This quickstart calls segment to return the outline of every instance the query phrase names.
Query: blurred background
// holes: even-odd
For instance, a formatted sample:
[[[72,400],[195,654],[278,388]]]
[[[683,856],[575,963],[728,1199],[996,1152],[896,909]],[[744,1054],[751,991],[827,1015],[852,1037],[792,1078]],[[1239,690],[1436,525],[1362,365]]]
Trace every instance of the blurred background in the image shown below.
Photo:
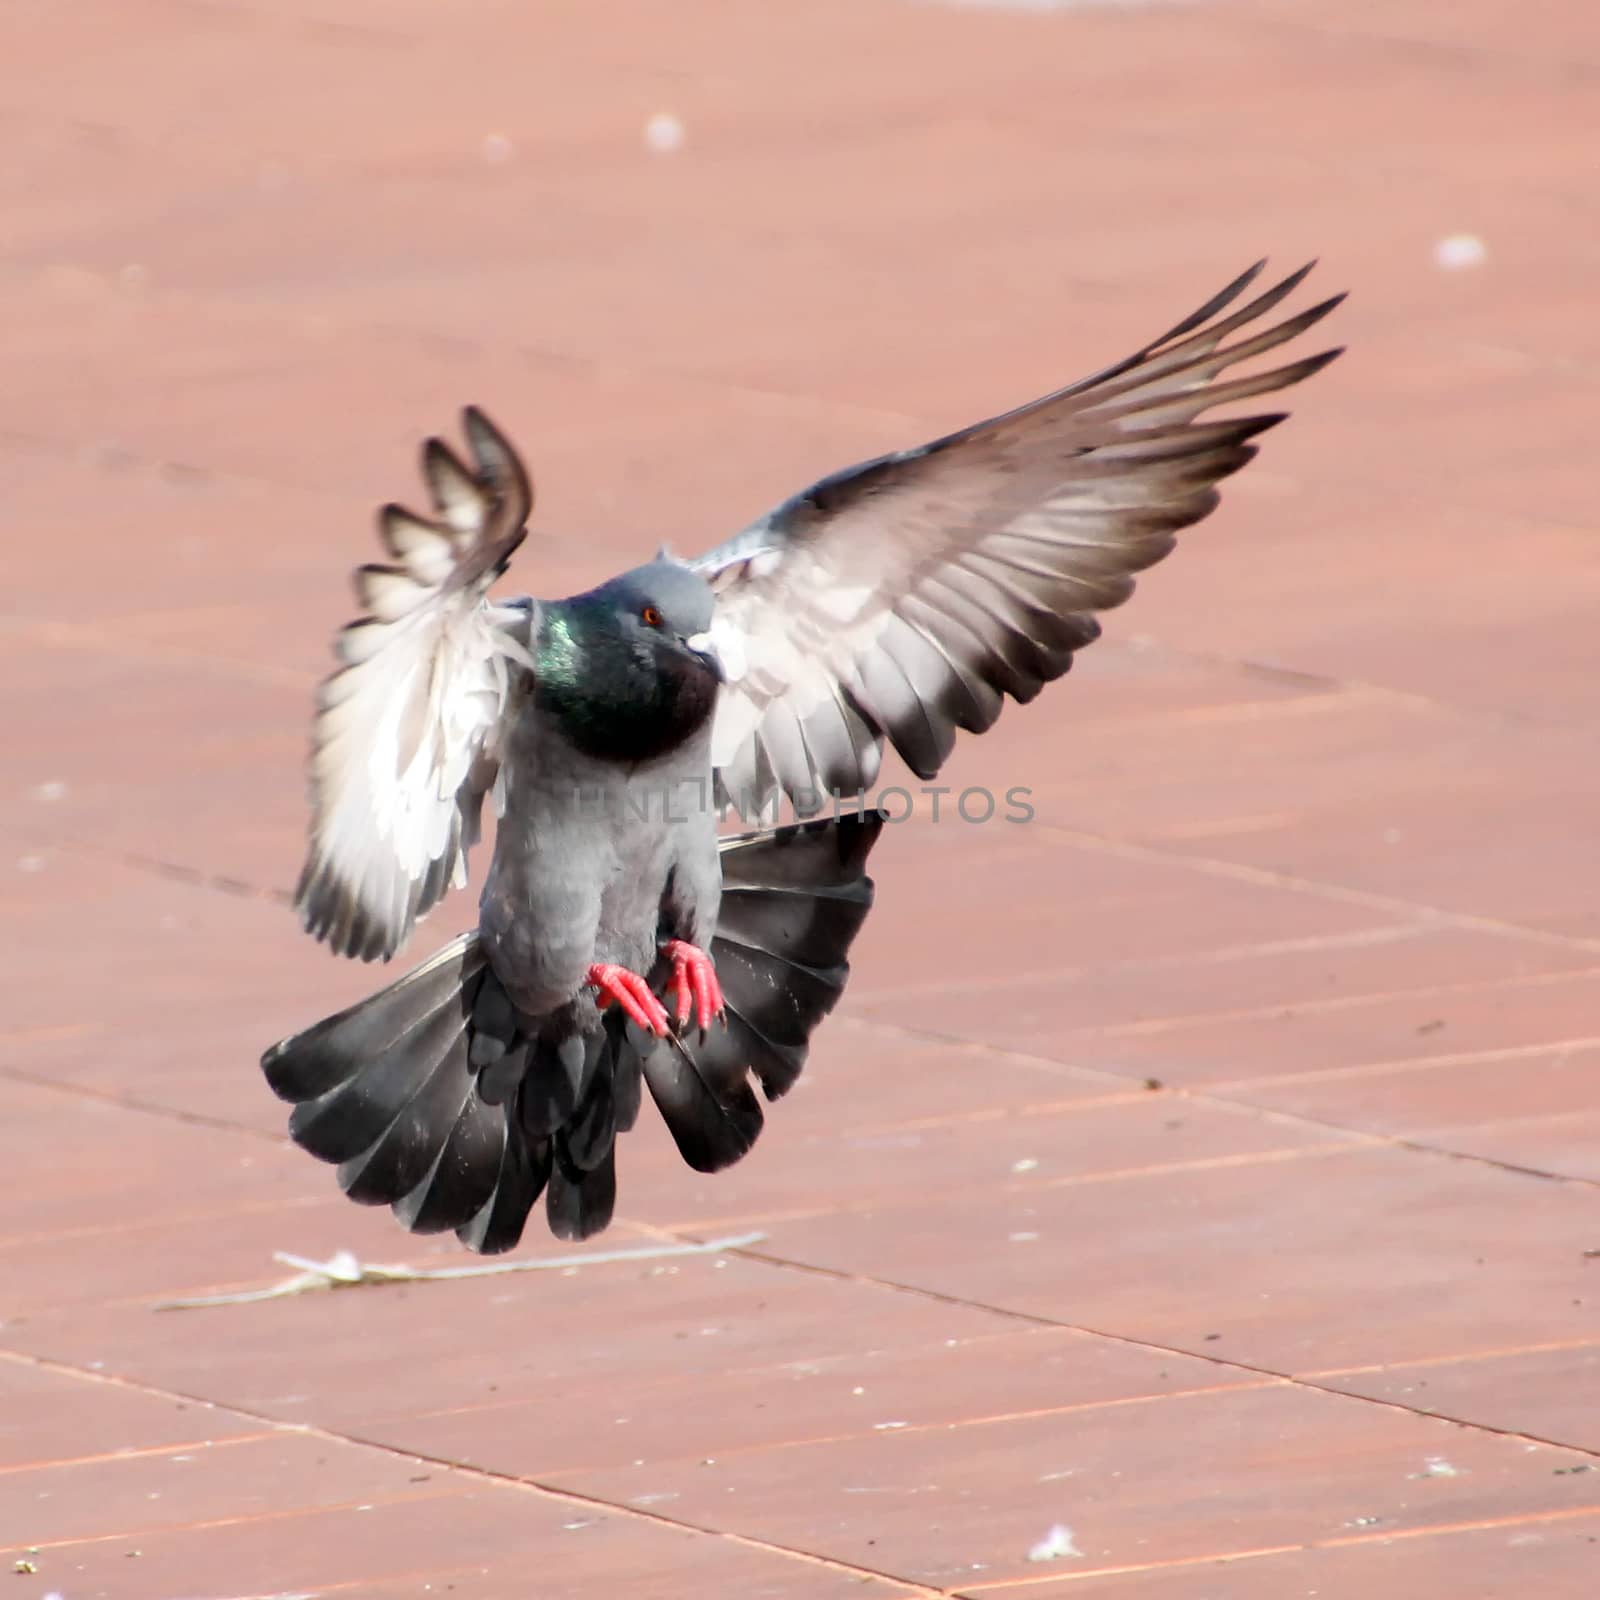
[[[1597,553],[1592,509],[1600,13],[1583,0],[1196,0],[1183,4],[489,0],[12,0],[4,15],[0,643],[8,753],[0,802],[0,1157],[15,1203],[0,1231],[0,1470],[0,1542],[40,1594],[475,1593],[597,1594],[1195,1596],[1589,1594],[1600,1520],[1596,1297],[1600,905],[1594,892]],[[292,1149],[255,1064],[263,1047],[375,986],[300,935],[284,902],[301,861],[307,715],[380,501],[417,499],[416,444],[482,404],[528,456],[539,502],[509,588],[567,594],[668,544],[697,552],[829,470],[1008,408],[1128,354],[1264,255],[1275,274],[1321,258],[1291,309],[1348,288],[1324,334],[1348,355],[1287,399],[1294,414],[1057,688],[957,751],[943,782],[1034,790],[1035,824],[889,828],[850,992],[750,1158],[713,1180],[683,1170],[648,1110],[622,1151],[618,1249],[763,1231],[743,1254],[156,1313],[162,1299],[271,1284],[274,1250],[447,1265],[460,1253],[343,1202],[328,1171]],[[407,960],[471,920],[470,894],[436,911]]]

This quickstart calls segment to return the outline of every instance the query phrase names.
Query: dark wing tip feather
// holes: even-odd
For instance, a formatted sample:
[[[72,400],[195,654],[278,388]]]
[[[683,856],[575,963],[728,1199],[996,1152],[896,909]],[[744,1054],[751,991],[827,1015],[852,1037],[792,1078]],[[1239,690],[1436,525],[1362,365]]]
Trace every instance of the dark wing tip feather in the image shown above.
[[[303,930],[338,956],[368,963],[391,960],[401,942],[402,930],[395,928],[390,920],[370,911],[333,876],[319,857],[313,856],[306,864],[292,904]]]
[[[524,521],[533,508],[534,498],[532,479],[519,453],[504,432],[477,405],[469,404],[462,411],[462,426],[481,476],[495,486],[509,507],[513,509],[517,522]]]
[[[445,472],[454,474],[469,481],[475,476],[452,446],[440,436],[430,434],[421,444],[421,466],[425,481],[431,481],[436,473]]]
[[[1276,387],[1282,389],[1299,384],[1327,367],[1343,353],[1343,347],[1336,347],[1301,359],[1280,370],[1275,376],[1278,380]]]
[[[1199,308],[1146,348],[1154,349],[1183,337],[1201,327],[1239,297],[1264,272],[1269,259],[1263,256],[1214,295]],[[1288,293],[1311,270],[1308,265],[1289,281],[1283,292]]]
[[[420,458],[421,474],[440,515],[445,515],[453,497],[478,497],[481,493],[474,474],[451,446],[439,436],[430,436],[423,441]]]

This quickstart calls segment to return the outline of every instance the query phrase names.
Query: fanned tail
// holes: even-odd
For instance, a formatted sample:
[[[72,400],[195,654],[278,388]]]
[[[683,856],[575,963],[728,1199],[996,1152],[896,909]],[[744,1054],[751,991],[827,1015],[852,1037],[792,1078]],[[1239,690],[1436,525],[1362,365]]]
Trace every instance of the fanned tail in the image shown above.
[[[340,1187],[358,1204],[389,1204],[403,1227],[420,1234],[453,1229],[466,1247],[486,1255],[514,1249],[541,1194],[551,1231],[563,1240],[589,1238],[611,1222],[616,1200],[615,1140],[635,1124],[646,1083],[687,1164],[706,1173],[729,1166],[750,1150],[764,1122],[750,1073],[771,1102],[799,1077],[816,1024],[834,1007],[848,979],[847,953],[873,902],[865,865],[883,821],[871,813],[744,834],[721,841],[723,895],[711,953],[727,1004],[728,1028],[661,1041],[643,1035],[613,1008],[598,1036],[557,1040],[530,1037],[485,958],[476,932],[459,937],[422,965],[372,996],[267,1050],[261,1064],[274,1093],[295,1105],[288,1128],[295,1143],[336,1168]],[[663,989],[669,967],[653,975]]]
[[[709,1173],[732,1165],[751,1148],[763,1125],[763,1112],[748,1079],[753,1071],[769,1103],[790,1090],[804,1066],[812,1032],[838,1001],[849,975],[847,953],[873,903],[874,885],[864,870],[884,823],[876,812],[741,834],[721,841],[722,899],[711,953],[727,1005],[728,1027],[705,1036],[652,1041],[629,1028],[623,1044],[642,1056],[643,1077],[688,1166]]]

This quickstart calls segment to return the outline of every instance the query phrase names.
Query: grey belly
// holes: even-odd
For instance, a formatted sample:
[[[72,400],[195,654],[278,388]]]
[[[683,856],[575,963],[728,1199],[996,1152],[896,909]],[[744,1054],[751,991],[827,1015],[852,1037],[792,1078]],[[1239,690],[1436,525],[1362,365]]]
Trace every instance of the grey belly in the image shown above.
[[[480,930],[491,966],[519,1009],[530,1017],[544,1017],[578,1001],[577,1024],[586,1030],[594,1014],[592,992],[584,989],[589,967],[596,962],[613,963],[646,974],[655,963],[664,909],[673,923],[675,905],[687,895],[695,927],[668,926],[666,936],[708,937],[715,918],[718,874],[714,815],[708,814],[673,820],[563,814],[545,810],[536,835],[503,823],[480,908]]]

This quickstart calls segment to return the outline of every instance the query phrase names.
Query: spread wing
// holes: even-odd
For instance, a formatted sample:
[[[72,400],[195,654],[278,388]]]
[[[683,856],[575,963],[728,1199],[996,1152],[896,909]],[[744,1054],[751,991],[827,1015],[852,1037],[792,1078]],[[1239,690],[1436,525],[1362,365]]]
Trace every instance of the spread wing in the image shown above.
[[[783,791],[801,816],[821,808],[828,793],[859,795],[876,779],[886,739],[920,778],[933,778],[951,751],[957,729],[985,732],[1000,714],[1005,696],[1028,702],[1100,633],[1095,614],[1127,600],[1136,574],[1168,554],[1179,530],[1206,517],[1220,501],[1215,484],[1254,457],[1253,437],[1283,419],[1283,413],[1202,422],[1204,412],[1297,384],[1336,357],[1337,349],[1245,377],[1222,377],[1238,364],[1277,348],[1319,322],[1343,296],[1227,342],[1268,315],[1307,276],[1309,265],[1238,309],[1227,311],[1263,269],[1261,262],[1164,336],[1101,373],[1020,408],[931,443],[838,472],[791,499],[731,541],[692,563],[718,591],[713,635],[729,672],[713,726],[713,758],[724,794],[749,815]]]
[[[524,538],[533,496],[527,475],[513,448],[481,412],[468,408],[463,425],[473,460],[470,467],[437,438],[422,447],[422,471],[436,510],[431,520],[390,504],[379,513],[379,531],[393,564],[360,567],[354,577],[364,615],[340,632],[335,650],[344,664],[319,689],[309,768],[311,820],[307,857],[294,900],[305,929],[343,955],[389,959],[450,884],[464,885],[466,849],[477,840],[483,796],[497,785],[499,740],[509,709],[528,680],[533,601],[493,604],[486,594]]]

